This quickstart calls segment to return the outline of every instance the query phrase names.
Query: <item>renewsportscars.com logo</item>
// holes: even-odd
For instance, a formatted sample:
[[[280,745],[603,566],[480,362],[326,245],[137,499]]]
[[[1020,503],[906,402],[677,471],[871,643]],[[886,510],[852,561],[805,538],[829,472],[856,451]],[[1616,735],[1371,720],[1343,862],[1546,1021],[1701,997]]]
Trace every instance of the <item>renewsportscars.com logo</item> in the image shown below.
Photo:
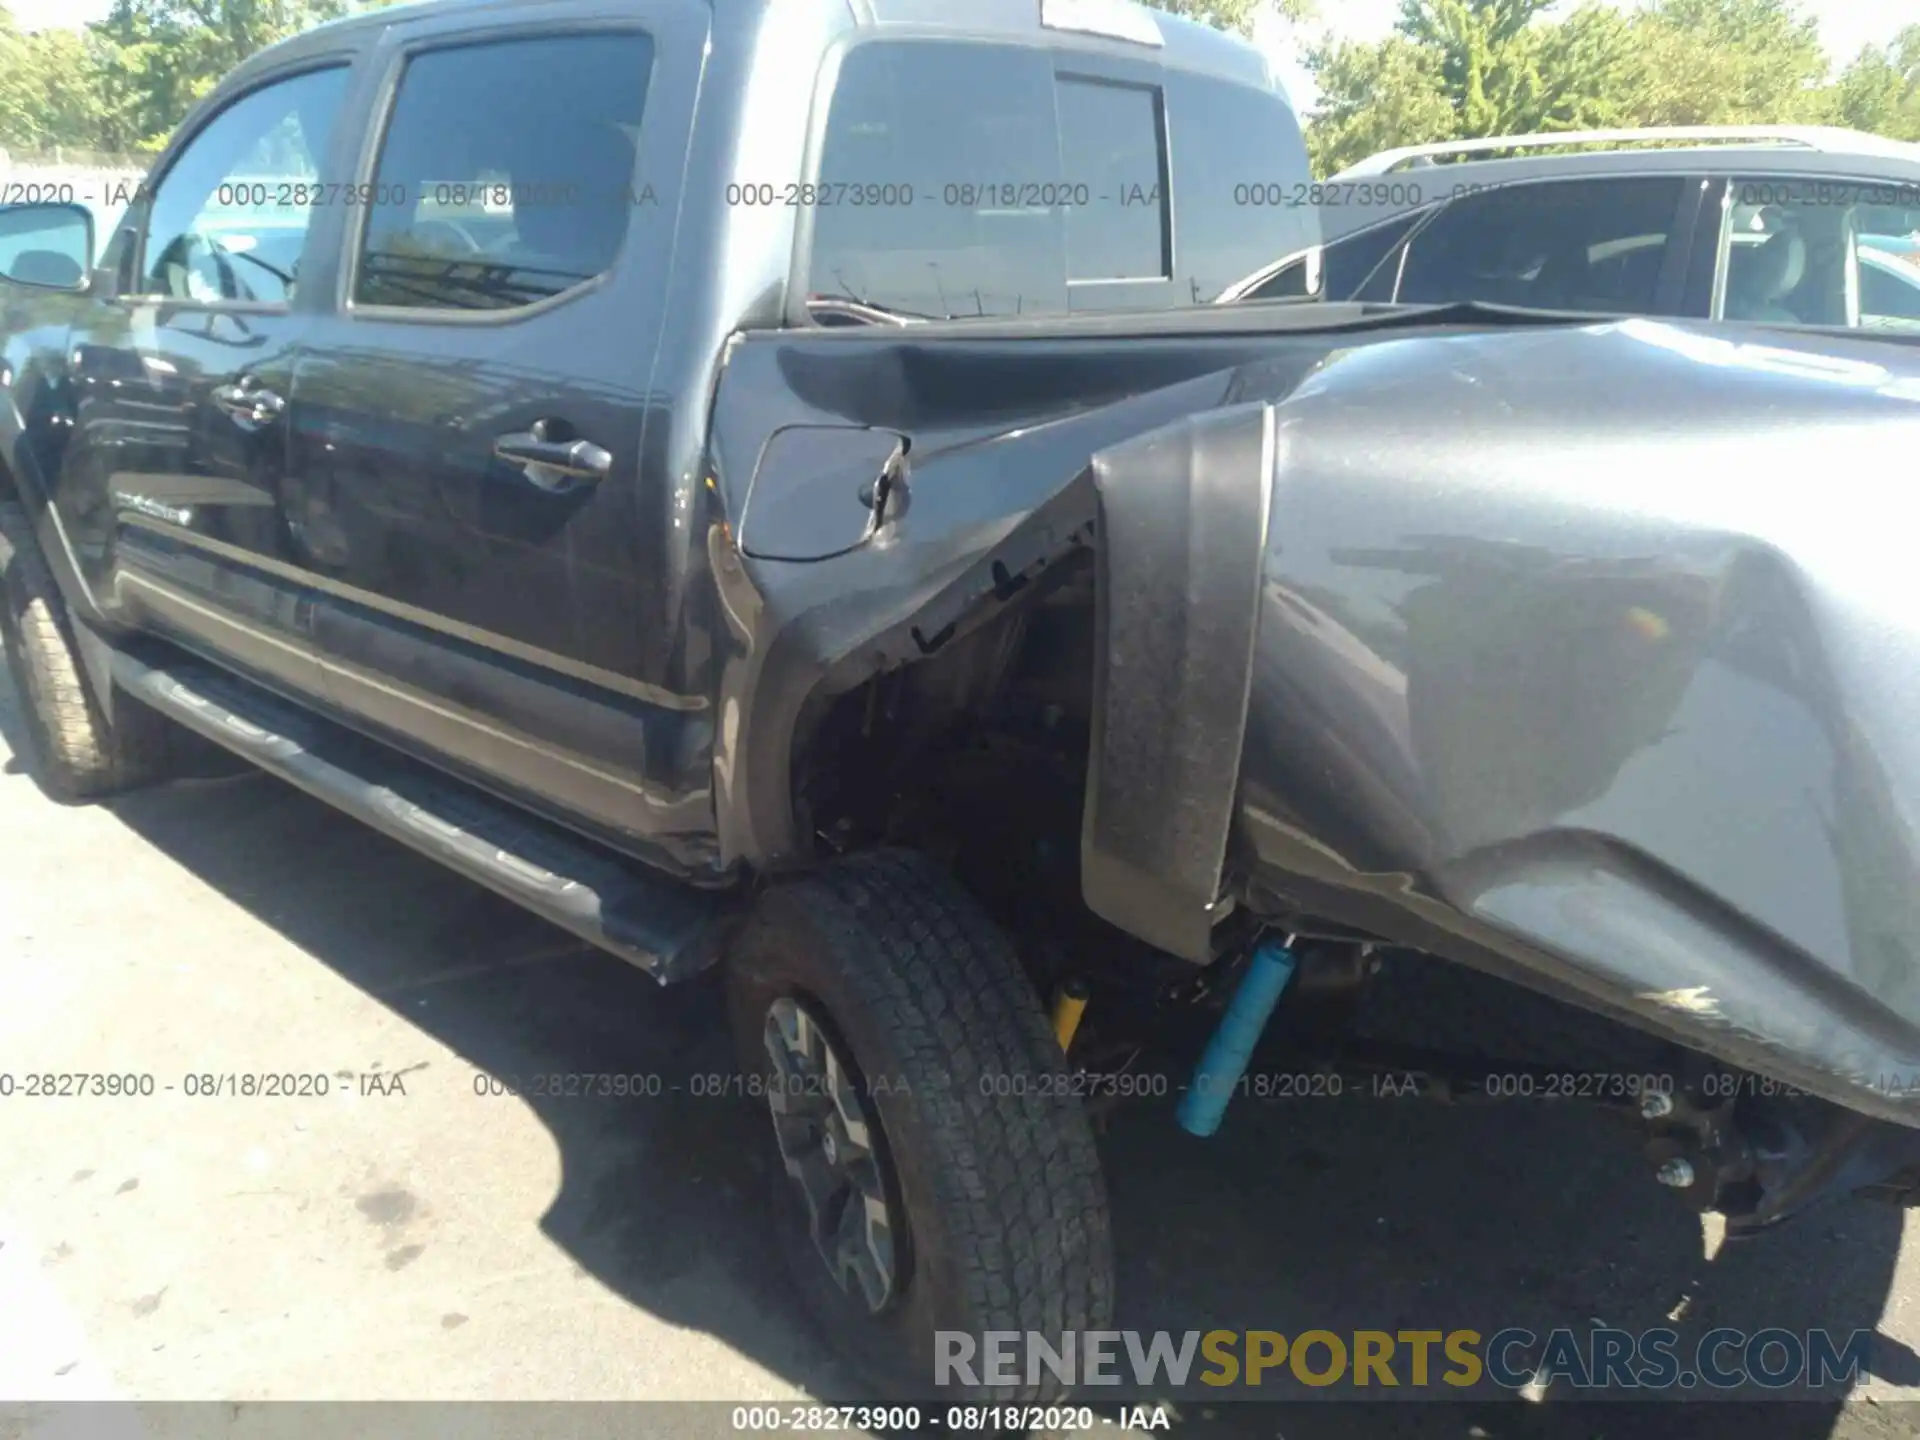
[[[1530,1393],[1561,1385],[1580,1390],[1845,1389],[1870,1381],[1872,1330],[1850,1332],[1714,1329],[1686,1347],[1675,1330],[1555,1329],[1543,1334],[1513,1326],[1484,1336],[1478,1330],[1307,1330],[1293,1335],[1263,1330],[1063,1332],[936,1332],[935,1383],[940,1386],[1037,1385],[1048,1377],[1072,1387],[1122,1386],[1311,1387],[1348,1386],[1367,1389],[1495,1386]]]

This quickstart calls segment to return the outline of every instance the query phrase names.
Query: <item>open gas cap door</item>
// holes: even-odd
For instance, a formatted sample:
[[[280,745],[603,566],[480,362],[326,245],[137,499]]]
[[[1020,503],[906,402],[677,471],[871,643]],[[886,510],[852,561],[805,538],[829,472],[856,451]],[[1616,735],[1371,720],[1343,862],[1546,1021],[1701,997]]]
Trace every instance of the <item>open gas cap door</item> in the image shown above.
[[[763,451],[752,482],[740,529],[740,546],[745,553],[761,560],[818,561],[848,552],[869,541],[884,525],[905,511],[909,438],[891,430],[849,426],[792,426],[776,432]]]

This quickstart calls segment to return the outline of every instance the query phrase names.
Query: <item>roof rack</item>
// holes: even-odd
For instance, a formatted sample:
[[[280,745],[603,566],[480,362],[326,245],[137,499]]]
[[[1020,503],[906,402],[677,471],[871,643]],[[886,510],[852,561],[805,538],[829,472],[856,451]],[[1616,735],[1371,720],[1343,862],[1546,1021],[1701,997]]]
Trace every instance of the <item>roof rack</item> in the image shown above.
[[[1343,175],[1383,174],[1414,167],[1423,161],[1495,151],[1534,150],[1591,144],[1612,145],[1683,141],[1780,145],[1818,151],[1884,151],[1892,142],[1867,133],[1837,127],[1805,126],[1724,125],[1716,126],[1647,127],[1483,137],[1396,148],[1373,155],[1348,168]]]

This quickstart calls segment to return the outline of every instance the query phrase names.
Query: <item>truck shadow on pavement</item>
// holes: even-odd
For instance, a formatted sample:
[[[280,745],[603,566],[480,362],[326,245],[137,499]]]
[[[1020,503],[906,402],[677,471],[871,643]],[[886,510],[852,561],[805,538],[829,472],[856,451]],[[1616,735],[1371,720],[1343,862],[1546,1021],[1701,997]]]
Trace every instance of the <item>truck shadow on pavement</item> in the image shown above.
[[[1239,1104],[1215,1141],[1195,1141],[1173,1126],[1170,1100],[1138,1102],[1111,1115],[1102,1142],[1115,1213],[1124,1327],[1145,1330],[1436,1330],[1611,1326],[1636,1331],[1673,1323],[1682,1353],[1708,1328],[1875,1331],[1888,1300],[1901,1240],[1901,1212],[1856,1201],[1828,1208],[1786,1231],[1703,1258],[1702,1223],[1649,1181],[1633,1131],[1609,1115],[1535,1102],[1466,1107],[1367,1098]],[[766,1223],[770,1143],[761,1103],[727,1093],[735,1068],[715,982],[667,989],[275,781],[244,777],[129,795],[111,807],[132,831],[458,1055],[479,1075],[506,1078],[558,1073],[660,1076],[660,1095],[640,1098],[526,1097],[561,1153],[562,1185],[540,1226],[589,1276],[671,1324],[706,1331],[799,1388],[846,1403],[866,1398],[810,1331],[786,1280]],[[1348,1384],[1311,1392],[1278,1371],[1283,1387],[1211,1393],[1196,1384],[1170,1402],[1178,1432],[1316,1440],[1320,1437],[1737,1434],[1743,1437],[1911,1434],[1911,1411],[1810,1399],[1734,1405],[1530,1404],[1516,1399],[1373,1403]],[[1920,1383],[1920,1367],[1897,1337],[1875,1337],[1874,1371],[1899,1384]]]

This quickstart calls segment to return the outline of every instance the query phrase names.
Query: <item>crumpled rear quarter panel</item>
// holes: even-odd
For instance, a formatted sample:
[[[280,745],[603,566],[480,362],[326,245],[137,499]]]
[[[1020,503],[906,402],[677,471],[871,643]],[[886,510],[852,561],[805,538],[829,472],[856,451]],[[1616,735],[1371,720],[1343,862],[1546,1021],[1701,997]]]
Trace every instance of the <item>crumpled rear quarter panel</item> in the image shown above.
[[[1920,1125],[1920,583],[1914,477],[1920,474],[1920,352],[1825,337],[1706,331],[1637,320],[1604,326],[1422,337],[1337,354],[1302,383],[1273,386],[1255,365],[1238,374],[1229,401],[1271,401],[1278,435],[1236,825],[1238,863],[1257,906],[1314,911],[1514,975],[1882,1117]]]

